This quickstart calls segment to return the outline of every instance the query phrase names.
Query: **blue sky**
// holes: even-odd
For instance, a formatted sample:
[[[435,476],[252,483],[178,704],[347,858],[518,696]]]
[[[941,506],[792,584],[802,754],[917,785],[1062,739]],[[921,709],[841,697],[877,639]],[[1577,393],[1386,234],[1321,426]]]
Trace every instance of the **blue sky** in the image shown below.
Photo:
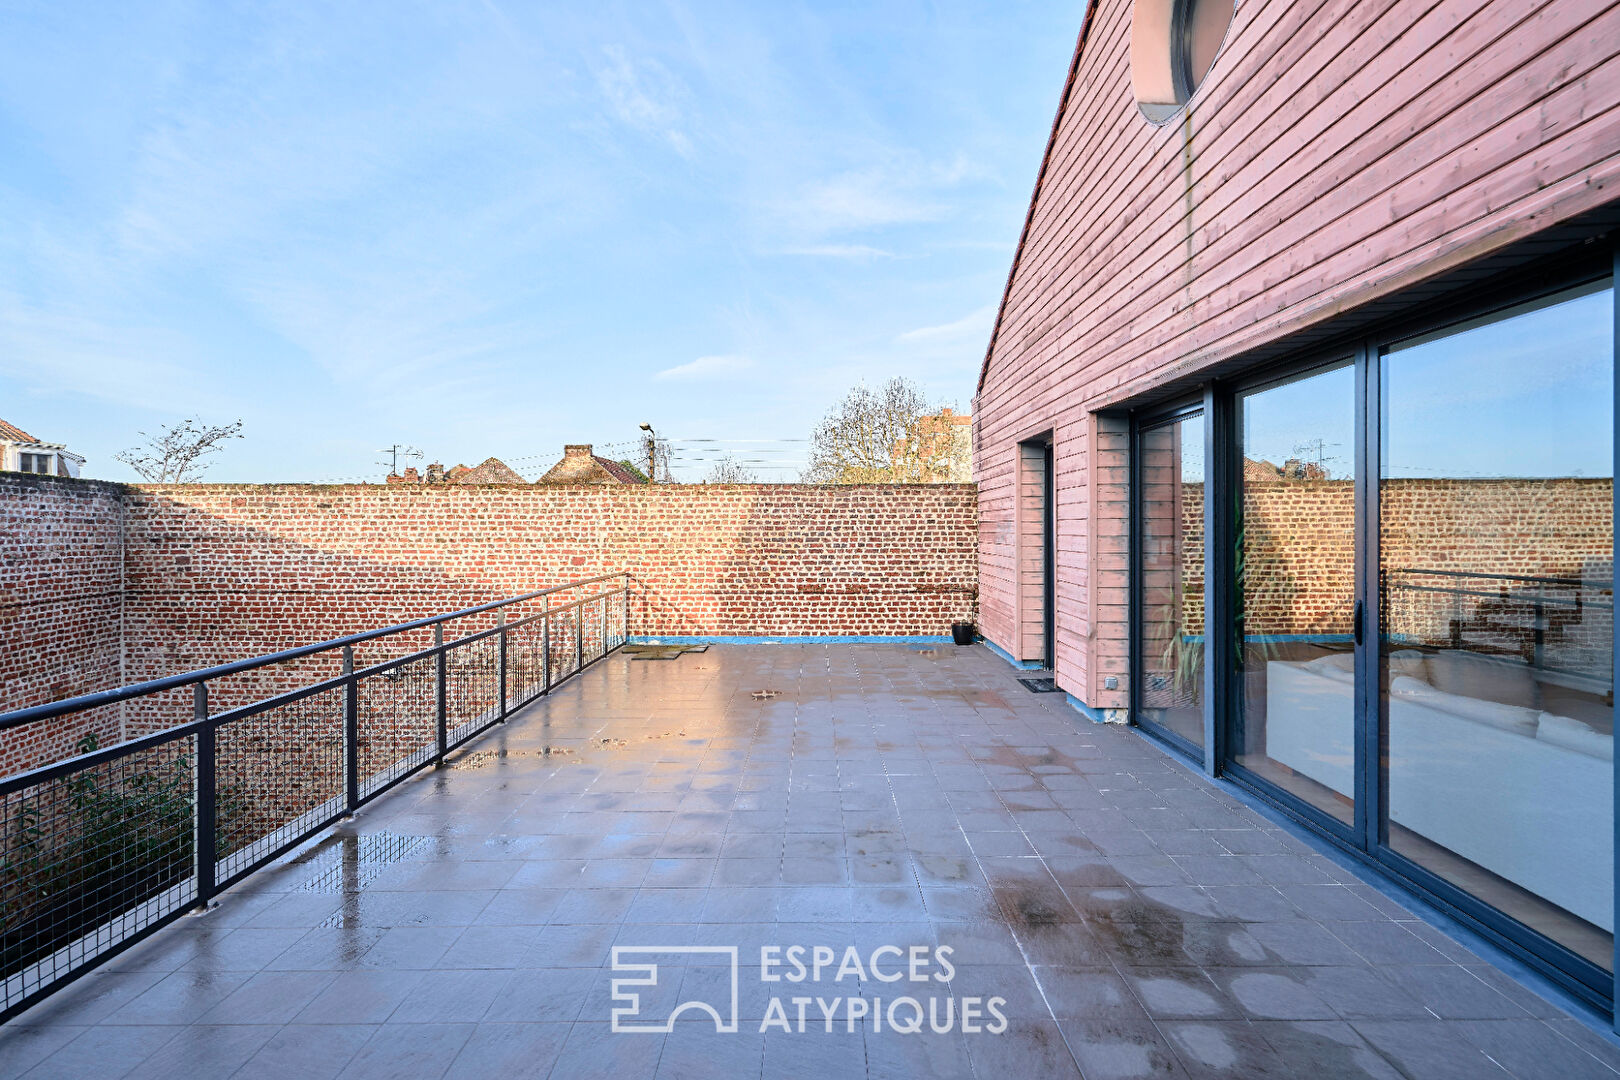
[[[448,464],[500,456],[532,478],[573,441],[630,442],[643,419],[677,441],[689,480],[703,472],[699,449],[726,449],[779,467],[762,476],[792,478],[804,444],[758,440],[799,439],[856,380],[911,376],[937,398],[967,407],[1083,10],[1083,3],[508,3],[5,3],[0,10],[0,417],[88,456],[87,476],[130,478],[112,456],[155,426],[195,414],[213,422],[242,418],[246,437],[217,459],[210,480],[377,479],[377,448],[402,441]]]

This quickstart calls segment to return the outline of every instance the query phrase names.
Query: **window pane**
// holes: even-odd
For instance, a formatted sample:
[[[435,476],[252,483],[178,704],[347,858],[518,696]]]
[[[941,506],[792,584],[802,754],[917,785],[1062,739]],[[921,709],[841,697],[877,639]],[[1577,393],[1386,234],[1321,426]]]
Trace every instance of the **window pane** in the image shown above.
[[[1388,349],[1383,367],[1383,474],[1380,479],[1381,704],[1386,741],[1388,843],[1393,849],[1607,969],[1612,950],[1613,760],[1613,292],[1607,284],[1574,291]]]
[[[1353,616],[1355,580],[1355,386],[1353,366],[1345,366],[1239,397],[1241,494],[1235,562],[1241,647],[1237,656],[1239,700],[1231,738],[1232,758],[1274,784],[1347,823],[1353,821],[1355,781]]]
[[[1140,651],[1143,679],[1140,700],[1142,718],[1166,728],[1200,747],[1203,743],[1203,705],[1204,610],[1203,563],[1204,420],[1199,415],[1143,432],[1140,439],[1141,465],[1140,521],[1142,562],[1142,618]]]

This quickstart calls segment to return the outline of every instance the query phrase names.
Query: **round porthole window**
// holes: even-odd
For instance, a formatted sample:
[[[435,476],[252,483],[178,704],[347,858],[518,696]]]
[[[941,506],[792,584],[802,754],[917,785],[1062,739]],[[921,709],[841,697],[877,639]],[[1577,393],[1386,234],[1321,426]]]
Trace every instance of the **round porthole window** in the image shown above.
[[[1157,123],[1176,113],[1191,97],[1213,65],[1235,13],[1236,0],[1135,0],[1132,13],[1131,62],[1133,92],[1144,115]]]

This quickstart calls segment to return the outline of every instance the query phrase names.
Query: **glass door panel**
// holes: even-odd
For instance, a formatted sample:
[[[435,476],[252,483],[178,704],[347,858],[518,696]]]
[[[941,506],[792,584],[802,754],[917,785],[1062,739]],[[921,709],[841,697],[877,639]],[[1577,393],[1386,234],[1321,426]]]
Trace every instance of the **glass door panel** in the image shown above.
[[[1611,968],[1613,919],[1613,291],[1607,283],[1571,291],[1387,348],[1381,360],[1380,589],[1381,605],[1379,693],[1387,847],[1603,968]]]
[[[1356,596],[1355,371],[1347,364],[1237,396],[1235,416],[1239,446],[1235,568],[1237,632],[1235,636],[1236,706],[1230,727],[1229,758],[1263,780],[1347,824],[1353,824],[1356,770],[1354,601]]]
[[[1203,571],[1204,417],[1194,414],[1140,432],[1139,501],[1141,618],[1138,654],[1141,667],[1138,719],[1167,731],[1200,749],[1204,742],[1204,576]]]

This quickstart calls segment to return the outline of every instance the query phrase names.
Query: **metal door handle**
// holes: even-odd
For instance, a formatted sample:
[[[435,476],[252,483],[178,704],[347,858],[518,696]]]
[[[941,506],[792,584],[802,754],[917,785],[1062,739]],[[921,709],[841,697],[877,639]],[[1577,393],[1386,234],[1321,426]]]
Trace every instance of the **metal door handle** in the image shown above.
[[[1360,646],[1363,641],[1363,602],[1359,599],[1355,601],[1353,612],[1353,634],[1355,646]]]

